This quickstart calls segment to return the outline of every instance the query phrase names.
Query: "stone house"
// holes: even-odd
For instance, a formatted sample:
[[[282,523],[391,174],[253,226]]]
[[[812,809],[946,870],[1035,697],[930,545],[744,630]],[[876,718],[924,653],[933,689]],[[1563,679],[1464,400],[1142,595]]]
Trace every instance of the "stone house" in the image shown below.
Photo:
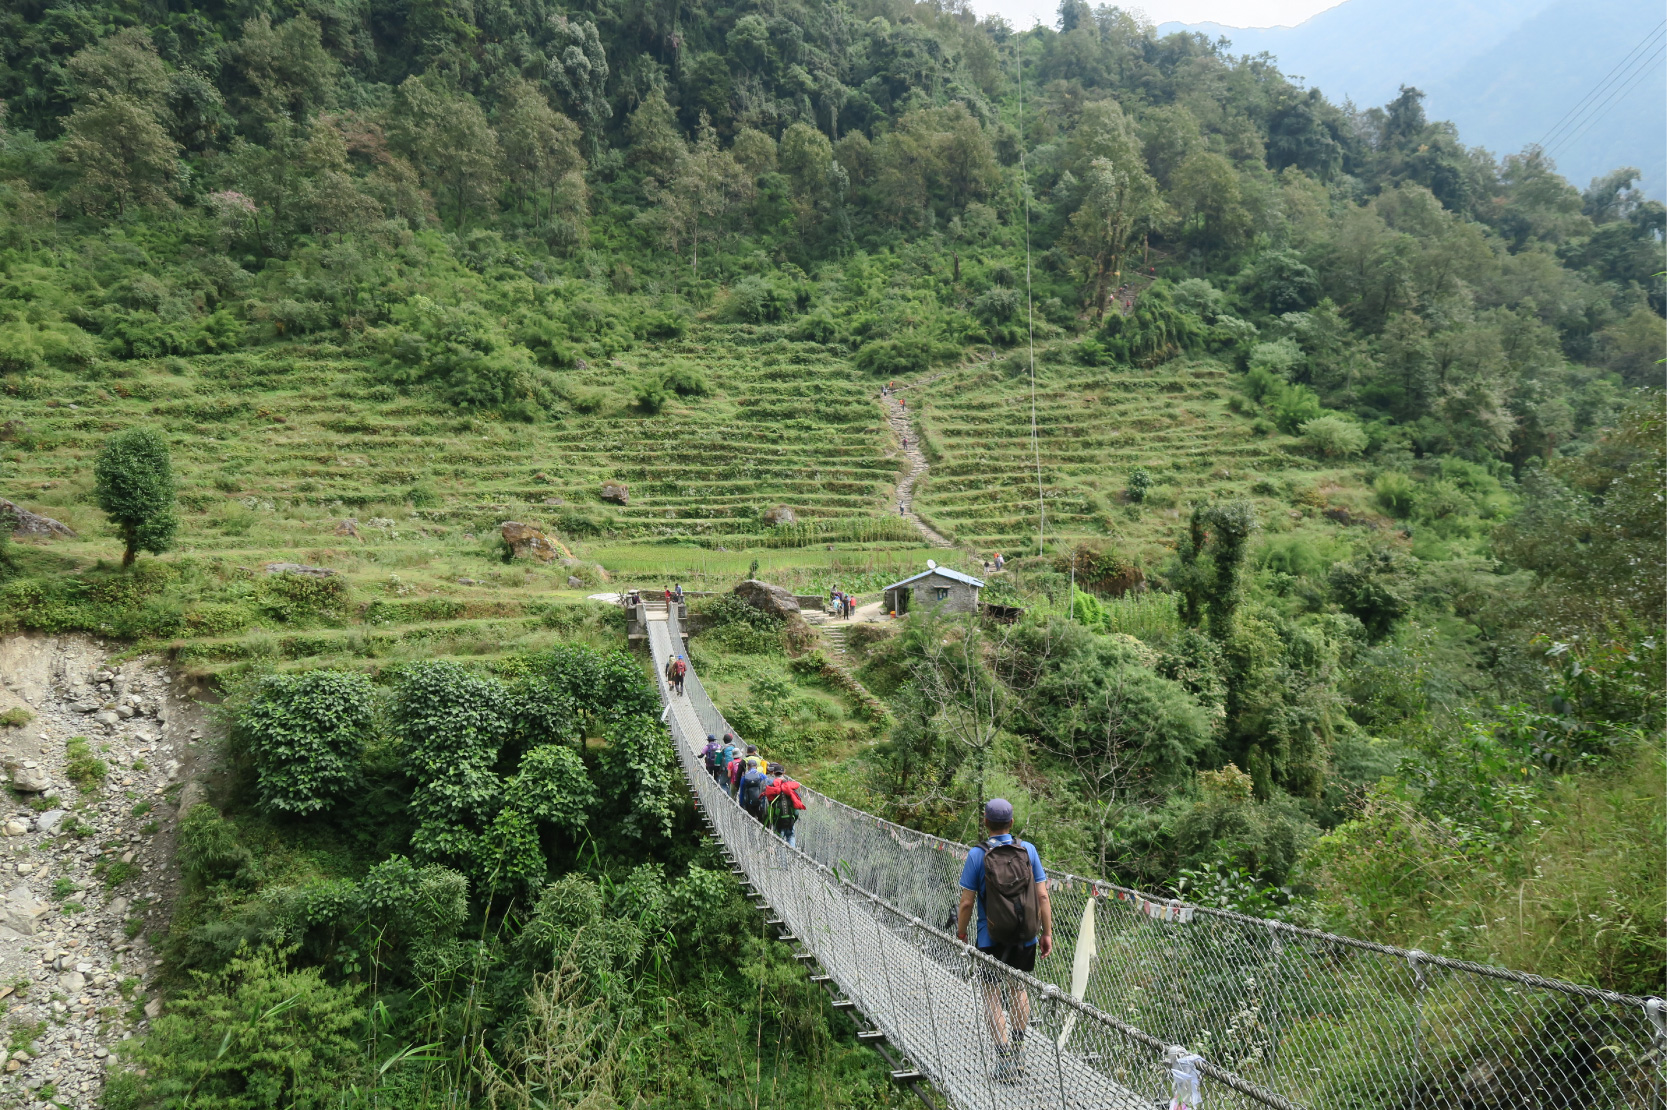
[[[950,613],[976,613],[979,607],[979,590],[985,586],[984,582],[963,573],[938,566],[930,561],[927,570],[886,587],[884,591],[884,609],[901,617],[913,609],[928,610],[936,609]]]

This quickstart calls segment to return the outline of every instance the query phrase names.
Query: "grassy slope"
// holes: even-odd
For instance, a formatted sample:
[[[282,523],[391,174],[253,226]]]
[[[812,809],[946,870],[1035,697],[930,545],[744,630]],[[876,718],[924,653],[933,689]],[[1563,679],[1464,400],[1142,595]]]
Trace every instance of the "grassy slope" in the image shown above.
[[[1363,510],[1366,490],[1353,468],[1325,465],[1300,453],[1295,438],[1257,431],[1256,423],[1228,409],[1234,391],[1224,367],[1210,360],[1178,361],[1147,371],[1124,367],[1090,368],[1042,359],[1037,368],[1034,415],[1049,538],[1111,538],[1131,554],[1153,557],[1178,534],[1188,502],[1225,495],[1255,498],[1265,521],[1331,506]],[[921,418],[935,461],[918,503],[923,515],[962,541],[985,549],[1034,550],[1038,511],[1038,453],[1031,440],[1031,382],[1024,369],[995,364],[940,384],[924,397]],[[1143,505],[1129,504],[1123,496],[1129,473],[1139,466],[1151,471],[1154,485]]]
[[[4,445],[1,494],[74,525],[83,538],[45,543],[30,561],[32,570],[87,568],[117,552],[91,496],[91,461],[106,433],[137,423],[158,423],[171,434],[184,519],[170,595],[185,611],[185,657],[206,667],[266,656],[314,662],[341,656],[491,655],[572,634],[616,635],[600,615],[550,617],[551,604],[579,601],[602,583],[588,568],[503,563],[494,529],[505,518],[534,522],[564,536],[578,557],[609,569],[616,583],[725,589],[758,558],[761,575],[807,591],[836,583],[868,591],[942,553],[894,537],[901,523],[888,510],[901,459],[870,382],[818,345],[761,340],[750,328],[705,326],[688,339],[657,344],[570,373],[569,386],[603,405],[597,412],[539,424],[517,424],[441,408],[422,395],[398,396],[338,348],[288,344],[217,356],[108,364],[97,382],[61,379],[46,397],[0,399],[0,419],[24,424],[23,440]],[[1213,362],[1178,362],[1150,371],[1082,368],[1042,361],[1036,397],[1052,540],[1098,536],[1154,562],[1184,522],[1186,500],[1219,493],[1258,494],[1273,527],[1340,531],[1316,512],[1327,503],[1365,504],[1359,478],[1292,453],[1292,440],[1255,434],[1251,420],[1228,411],[1226,373]],[[1028,379],[975,363],[912,392],[935,461],[920,506],[962,542],[1014,550],[1034,527]],[[246,612],[263,563],[280,560],[328,566],[346,576],[352,605],[303,632]],[[630,407],[630,383],[674,361],[698,368],[711,394],[673,401],[653,417]],[[794,539],[759,530],[758,513],[780,503],[829,533]],[[1144,507],[1120,503],[1129,466],[1152,468],[1158,483]],[[631,485],[628,507],[602,504],[598,486],[608,477]],[[335,533],[344,517],[358,518],[360,539]]]

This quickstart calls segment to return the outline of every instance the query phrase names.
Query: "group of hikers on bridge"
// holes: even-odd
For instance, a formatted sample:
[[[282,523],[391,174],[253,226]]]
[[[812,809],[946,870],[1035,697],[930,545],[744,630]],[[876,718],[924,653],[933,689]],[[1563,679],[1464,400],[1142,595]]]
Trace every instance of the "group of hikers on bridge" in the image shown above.
[[[997,1054],[990,1078],[1002,1082],[1017,1082],[1025,1076],[1025,1037],[1031,1020],[1028,991],[994,964],[1033,974],[1037,959],[1047,957],[1053,948],[1052,913],[1045,870],[1034,845],[1013,837],[1014,809],[1008,800],[996,797],[985,804],[982,818],[988,839],[970,849],[959,880],[959,903],[955,921],[956,937],[964,943],[970,938],[990,962],[979,961],[977,974],[986,1019]],[[700,755],[705,769],[739,806],[792,847],[797,847],[796,824],[805,807],[800,784],[786,775],[782,764],[767,760],[729,731],[722,739],[709,735]]]
[[[730,731],[721,740],[709,734],[701,755],[703,765],[712,776],[743,809],[792,846],[796,847],[796,822],[805,805],[800,793],[801,785],[787,776],[781,763],[768,761],[758,754],[757,746],[743,743]]]

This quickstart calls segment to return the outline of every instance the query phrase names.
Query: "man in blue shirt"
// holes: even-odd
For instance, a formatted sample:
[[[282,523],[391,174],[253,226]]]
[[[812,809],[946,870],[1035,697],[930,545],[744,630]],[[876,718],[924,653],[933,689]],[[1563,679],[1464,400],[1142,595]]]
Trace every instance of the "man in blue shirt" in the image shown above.
[[[965,944],[974,908],[977,913],[976,947],[996,961],[1022,972],[1033,973],[1037,956],[1046,957],[1053,947],[1051,909],[1045,872],[1035,847],[1011,836],[1014,814],[1011,802],[998,797],[987,802],[983,819],[989,834],[988,844],[970,849],[960,880],[960,899],[956,936]],[[1039,934],[1016,942],[992,944],[989,932],[986,899],[986,855],[991,848],[1018,842],[1028,855],[1034,887]],[[1015,1081],[1024,1073],[1024,1042],[1029,1016],[1028,994],[1022,985],[1012,985],[1012,979],[980,961],[986,1014],[997,1049],[997,1065],[992,1075],[996,1080]],[[1011,1006],[1004,1006],[1004,993],[1010,997]],[[1012,1017],[1009,1036],[1008,1008]]]

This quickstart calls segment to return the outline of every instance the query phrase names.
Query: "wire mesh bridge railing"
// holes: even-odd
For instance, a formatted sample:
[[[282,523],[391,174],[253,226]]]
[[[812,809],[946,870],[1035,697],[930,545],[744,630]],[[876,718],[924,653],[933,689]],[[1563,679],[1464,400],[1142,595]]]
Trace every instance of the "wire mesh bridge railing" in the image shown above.
[[[1341,1110],[1667,1110],[1667,1006],[1661,999],[1630,996],[1150,896],[1105,882],[1050,871],[1055,947],[1030,976],[997,964],[953,938],[953,919],[967,846],[896,825],[807,789],[793,849],[738,807],[698,762],[705,737],[730,730],[691,667],[681,696],[660,685],[679,762],[726,848],[790,935],[897,1050],[956,1107],[1167,1107],[1172,1094],[1171,1045],[1197,1055],[1203,1105]],[[996,998],[1011,1012],[1023,994],[1030,1008],[1026,1075],[1016,1083],[991,1079],[996,1059],[984,1007]],[[683,643],[675,612],[641,610],[658,673]]]

